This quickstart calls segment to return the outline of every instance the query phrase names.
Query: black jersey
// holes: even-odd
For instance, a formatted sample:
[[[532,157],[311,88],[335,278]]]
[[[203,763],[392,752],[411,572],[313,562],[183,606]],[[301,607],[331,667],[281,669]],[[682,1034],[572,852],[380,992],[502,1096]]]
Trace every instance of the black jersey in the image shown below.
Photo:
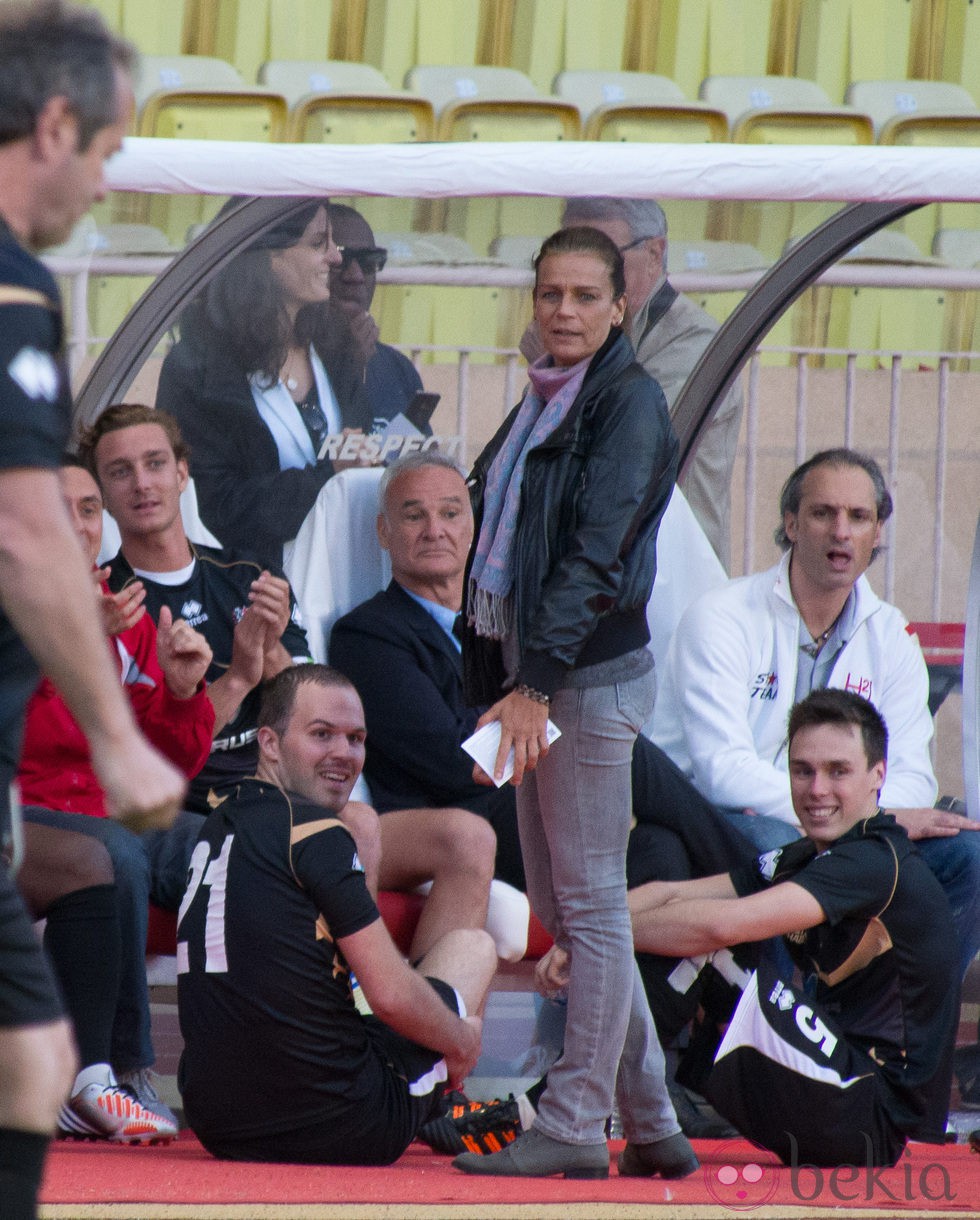
[[[217,548],[193,545],[196,561],[189,579],[179,585],[169,585],[140,576],[146,588],[146,609],[156,621],[163,604],[205,636],[214,655],[205,678],[210,683],[223,675],[231,664],[234,628],[249,605],[248,590],[263,568],[257,563]],[[255,771],[257,760],[256,732],[261,690],[257,687],[246,696],[233,720],[217,730],[211,754],[198,775],[191,782],[188,806],[203,812],[209,811],[208,794],[212,789],[219,794]],[[292,616],[280,641],[296,662],[310,661],[309,647],[298,606],[291,594]],[[116,592],[137,577],[121,552],[111,561],[110,588]]]
[[[849,1043],[869,1053],[892,1088],[889,1108],[895,1124],[906,1131],[920,1118],[942,1074],[936,1075],[953,1035],[958,1002],[956,943],[950,909],[938,881],[892,816],[880,813],[858,824],[822,852],[809,839],[801,839],[731,874],[739,895],[756,892],[783,881],[793,881],[818,900],[827,922],[783,938],[792,956],[805,975],[816,978],[815,999],[836,1019]]]
[[[0,470],[58,467],[69,436],[71,409],[68,381],[62,359],[62,320],[58,288],[48,270],[16,241],[6,224],[0,219]],[[8,785],[14,774],[20,750],[24,708],[38,681],[37,667],[4,613],[0,610],[0,803],[6,808]]]
[[[365,1024],[352,999],[349,970],[335,942],[372,924],[380,917],[367,889],[351,835],[327,810],[254,778],[246,780],[208,817],[191,860],[190,875],[178,922],[178,992],[180,1023],[185,1044],[180,1083],[191,1129],[204,1139],[252,1138],[298,1129],[336,1115],[338,1123],[351,1122],[350,1111],[367,1108],[374,1122],[376,1106],[368,1104],[377,1069]]]

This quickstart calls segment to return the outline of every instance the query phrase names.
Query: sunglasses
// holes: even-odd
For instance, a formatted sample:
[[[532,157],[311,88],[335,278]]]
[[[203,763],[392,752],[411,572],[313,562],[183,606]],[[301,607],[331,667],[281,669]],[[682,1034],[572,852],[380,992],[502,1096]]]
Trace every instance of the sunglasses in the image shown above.
[[[346,269],[353,261],[357,262],[363,274],[367,275],[379,273],[384,267],[386,263],[388,252],[385,248],[375,247],[359,247],[337,246],[342,258],[342,269]]]

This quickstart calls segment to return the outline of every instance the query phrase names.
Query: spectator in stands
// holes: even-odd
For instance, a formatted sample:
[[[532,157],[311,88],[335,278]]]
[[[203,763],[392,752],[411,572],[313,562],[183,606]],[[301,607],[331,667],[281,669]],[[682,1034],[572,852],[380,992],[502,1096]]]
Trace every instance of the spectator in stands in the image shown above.
[[[606,233],[618,245],[625,262],[627,308],[624,324],[640,364],[662,387],[671,413],[681,389],[718,327],[717,321],[672,287],[667,276],[667,220],[657,201],[612,197],[570,198],[564,207],[563,226],[590,225]],[[728,392],[703,433],[694,458],[679,483],[693,511],[726,571],[730,567],[731,480],[743,406],[742,390],[736,385]],[[539,354],[539,341],[531,331],[521,345],[529,359]]]
[[[220,728],[209,759],[191,787],[189,807],[202,815],[233,793],[244,776],[253,775],[258,756],[257,717],[260,684],[296,662],[308,660],[307,640],[287,581],[232,552],[190,544],[182,525],[179,498],[188,478],[187,449],[175,420],[166,413],[136,405],[117,405],[104,412],[82,438],[82,452],[101,485],[107,506],[119,525],[123,548],[111,564],[110,587],[117,591],[136,581],[142,583],[151,615],[165,605],[200,627],[211,645],[215,658],[209,671],[209,690]],[[370,808],[354,801],[342,813],[354,836],[372,889],[412,889],[431,880],[433,884],[412,943],[413,961],[452,928],[484,926],[493,859],[493,835],[482,819],[461,810],[451,825],[433,823],[425,827],[394,814],[381,822]],[[197,831],[197,826],[180,857],[185,869]]]
[[[23,884],[36,918],[45,914],[46,901],[32,896],[47,894],[48,880],[35,853],[36,844],[61,844],[64,854],[95,849],[84,839],[94,839],[108,852],[117,892],[111,899],[117,945],[117,984],[108,994],[98,976],[88,977],[76,942],[67,930],[51,937],[49,950],[78,1030],[77,1009],[85,1005],[85,1036],[79,1035],[83,1066],[58,1123],[63,1131],[98,1138],[120,1139],[120,1132],[140,1129],[145,1141],[176,1135],[176,1118],[160,1101],[149,1070],[154,1062],[145,961],[149,899],[183,884],[184,874],[164,881],[158,874],[164,844],[182,841],[182,828],[136,835],[106,816],[105,794],[94,771],[88,741],[53,683],[45,677],[28,704],[18,779],[22,797],[27,849]],[[159,633],[144,608],[141,589],[129,589],[112,596],[104,582],[108,570],[95,567],[102,541],[103,501],[96,482],[77,458],[65,457],[59,477],[68,513],[101,593],[100,608],[110,641],[110,651],[138,723],[151,742],[190,778],[208,758],[214,727],[214,710],[203,684],[212,653],[204,637],[163,608]],[[74,896],[70,913],[93,929],[94,913],[82,909]],[[106,1039],[111,1053],[94,1059],[87,1048]],[[103,1010],[96,1018],[87,1011],[93,999]],[[107,938],[105,958],[114,957]]]
[[[937,881],[894,818],[878,807],[879,791],[886,782],[886,727],[876,707],[850,690],[816,689],[793,708],[789,719],[787,765],[792,805],[806,836],[730,874],[676,884],[653,883],[630,893],[636,943],[653,952],[711,955],[724,946],[780,935],[808,986],[805,994],[762,969],[748,981],[708,1079],[709,1096],[749,1140],[776,1152],[786,1164],[893,1165],[910,1137],[942,1143],[951,1077],[951,1053],[958,1013],[956,958],[949,907]]]
[[[384,423],[406,408],[415,394],[423,388],[421,378],[410,360],[395,348],[379,341],[379,330],[370,310],[375,291],[377,275],[385,265],[387,251],[376,246],[374,234],[369,224],[354,208],[340,204],[329,204],[328,215],[333,237],[342,259],[330,267],[330,303],[344,314],[349,324],[355,350],[363,370],[365,389],[372,407],[375,427],[383,427]]]
[[[415,969],[406,963],[388,934],[365,884],[354,843],[336,816],[344,807],[363,763],[365,730],[361,703],[349,680],[321,665],[287,668],[265,689],[260,715],[258,771],[210,815],[195,851],[178,933],[187,965],[178,980],[181,1028],[185,1042],[181,1078],[186,1115],[195,1133],[215,1156],[239,1160],[385,1165],[397,1159],[438,1105],[442,1082],[461,1083],[479,1056],[482,1006],[497,964],[493,942],[483,930],[455,930],[433,944]],[[354,974],[372,1015],[362,1016],[351,994]],[[215,937],[213,895],[221,888],[220,937]]]
[[[70,429],[72,403],[61,351],[63,327],[57,284],[31,251],[65,241],[80,215],[105,195],[104,162],[119,148],[132,116],[134,49],[111,35],[99,15],[50,2],[3,5],[0,22],[0,605],[0,833],[7,841],[16,802],[10,799],[25,707],[42,669],[58,684],[90,740],[97,773],[105,786],[112,816],[135,825],[166,825],[174,817],[182,790],[180,776],[142,739],[108,662],[86,566],[61,501],[55,469]],[[0,870],[0,1208],[4,1220],[33,1220],[47,1146],[74,1075],[76,1058],[58,990],[5,861]]]
[[[501,1151],[485,1157],[465,1152],[453,1162],[465,1172],[525,1176],[606,1177],[610,1166],[604,1128],[616,1095],[628,1140],[644,1173],[684,1177],[699,1164],[678,1126],[665,1086],[663,1056],[633,954],[626,898],[625,863],[631,816],[630,765],[634,739],[652,709],[654,684],[645,609],[655,577],[657,528],[675,482],[677,450],[661,390],[637,365],[621,325],[626,306],[623,260],[613,241],[593,228],[570,228],[548,237],[535,261],[534,312],[547,354],[530,367],[531,387],[478,459],[472,476],[477,526],[468,583],[463,656],[468,700],[492,705],[477,722],[501,727],[494,777],[500,779],[512,748],[521,842],[531,906],[572,959],[564,1053],[549,1075],[533,1127]],[[563,734],[549,752],[547,726],[551,715]]]
[[[879,549],[882,527],[892,512],[892,500],[877,462],[849,449],[820,451],[790,474],[779,501],[782,521],[775,538],[785,553],[777,566],[708,593],[686,611],[672,640],[657,694],[652,736],[707,798],[728,814],[761,851],[782,847],[800,834],[787,771],[785,725],[789,708],[813,689],[840,686],[870,697],[888,724],[891,746],[881,802],[905,829],[944,888],[954,917],[963,971],[977,952],[980,894],[980,823],[932,807],[938,792],[928,748],[934,730],[927,703],[928,677],[921,650],[899,610],[875,596],[864,574]]]
[[[193,454],[192,468],[202,520],[223,545],[253,556],[267,566],[282,566],[282,544],[295,536],[325,482],[339,469],[358,460],[339,456],[343,432],[370,431],[374,414],[364,387],[363,363],[356,358],[348,331],[338,328],[338,315],[322,308],[330,297],[330,269],[342,261],[332,236],[326,200],[313,200],[300,211],[263,234],[219,272],[181,315],[179,340],[163,362],[156,403],[178,420]]]

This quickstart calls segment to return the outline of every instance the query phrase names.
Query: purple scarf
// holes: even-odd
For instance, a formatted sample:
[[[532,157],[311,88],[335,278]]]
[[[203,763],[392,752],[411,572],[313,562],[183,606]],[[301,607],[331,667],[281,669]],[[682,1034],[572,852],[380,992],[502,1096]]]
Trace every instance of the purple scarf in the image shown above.
[[[479,635],[497,639],[503,638],[511,632],[511,591],[513,584],[513,556],[516,525],[525,461],[529,451],[553,433],[564,420],[580,390],[592,357],[587,357],[572,367],[554,366],[550,355],[544,355],[528,368],[530,384],[515,420],[488,473],[484,501],[484,517],[469,580],[469,617]]]

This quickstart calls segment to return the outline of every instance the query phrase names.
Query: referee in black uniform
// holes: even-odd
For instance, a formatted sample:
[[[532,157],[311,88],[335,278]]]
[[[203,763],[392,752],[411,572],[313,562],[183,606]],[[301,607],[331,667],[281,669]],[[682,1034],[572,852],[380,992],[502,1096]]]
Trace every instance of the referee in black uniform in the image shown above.
[[[0,6],[0,819],[8,839],[15,796],[11,789],[19,752],[24,708],[37,683],[39,666],[53,679],[91,743],[93,760],[113,814],[137,829],[169,824],[183,793],[183,779],[139,736],[107,651],[90,572],[65,510],[56,470],[70,431],[71,400],[61,354],[62,322],[57,286],[31,250],[64,241],[80,216],[105,195],[104,161],[119,148],[132,112],[132,49],[112,36],[96,13],[46,1]],[[75,1072],[73,1040],[55,985],[6,864],[0,865],[0,1215],[5,1220],[34,1218],[45,1151]]]

